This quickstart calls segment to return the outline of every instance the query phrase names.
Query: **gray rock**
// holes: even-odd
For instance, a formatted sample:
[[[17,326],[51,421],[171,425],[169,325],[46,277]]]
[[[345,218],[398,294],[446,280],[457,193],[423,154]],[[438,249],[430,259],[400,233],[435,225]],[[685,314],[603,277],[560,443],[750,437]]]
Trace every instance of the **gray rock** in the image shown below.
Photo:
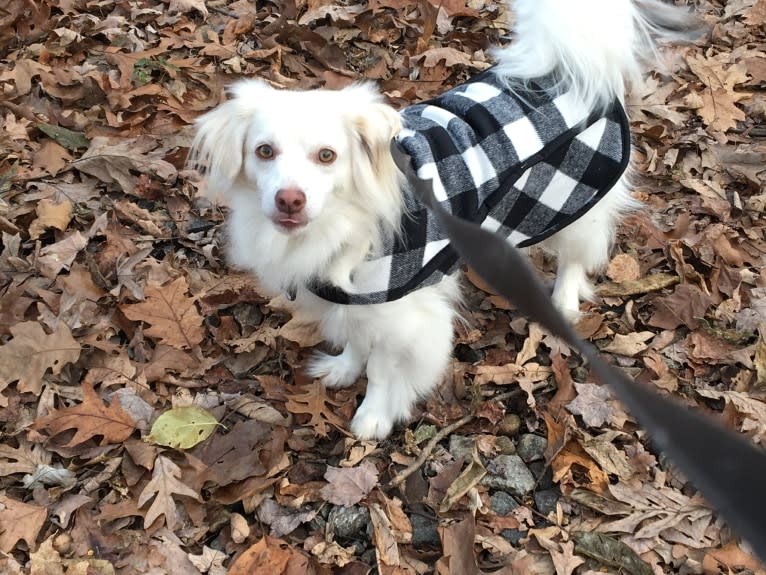
[[[490,498],[490,505],[493,511],[498,515],[505,516],[518,507],[518,503],[514,500],[512,496],[505,492],[501,491],[496,491]]]
[[[510,493],[517,496],[523,496],[531,492],[535,485],[535,480],[532,474],[523,461],[518,455],[500,455],[490,462],[487,468],[488,474],[482,479],[481,483],[489,487]]]
[[[558,489],[547,489],[545,490],[534,492],[534,499],[537,510],[542,514],[547,515],[551,512],[555,511],[557,502],[560,496]]]
[[[451,435],[449,439],[449,451],[455,460],[466,458],[470,459],[472,455],[473,445],[473,439],[469,437],[457,435]]]
[[[438,521],[434,519],[418,514],[413,514],[410,518],[412,529],[412,544],[415,548],[428,547],[440,548],[441,542],[437,530]]]
[[[500,531],[500,535],[510,543],[515,546],[519,545],[520,540],[526,537],[528,534],[517,529],[504,529]]]
[[[352,506],[339,506],[333,507],[327,519],[327,526],[328,532],[333,533],[335,537],[343,539],[366,539],[370,520],[369,510],[364,507],[354,505]]]
[[[525,462],[529,462],[541,459],[543,459],[543,455],[547,446],[547,438],[534,434],[524,434],[519,437],[517,448],[517,453]]]

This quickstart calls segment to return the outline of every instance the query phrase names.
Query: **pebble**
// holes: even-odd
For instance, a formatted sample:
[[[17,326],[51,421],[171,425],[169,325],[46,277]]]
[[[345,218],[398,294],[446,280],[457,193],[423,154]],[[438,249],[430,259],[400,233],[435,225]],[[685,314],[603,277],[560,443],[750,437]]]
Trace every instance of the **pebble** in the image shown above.
[[[514,500],[512,496],[505,492],[501,491],[498,491],[490,496],[490,506],[495,513],[500,516],[506,516],[516,508],[518,507],[518,503]]]
[[[517,448],[517,453],[525,462],[529,462],[537,460],[543,459],[545,450],[547,447],[547,438],[534,434],[524,434],[519,437]]]
[[[481,483],[491,488],[507,492],[517,496],[523,496],[531,492],[535,485],[535,480],[532,474],[523,461],[518,455],[499,455],[487,465],[488,474],[482,479]]]
[[[472,457],[473,445],[473,439],[470,437],[452,434],[449,439],[449,451],[455,460],[466,458],[469,459]]]
[[[517,529],[504,529],[500,531],[500,535],[510,543],[515,546],[518,545],[521,539],[526,537],[528,534]]]
[[[499,431],[504,435],[510,436],[510,437],[514,436],[518,433],[521,426],[521,419],[518,415],[514,414],[506,414],[499,424]]]
[[[412,544],[415,548],[426,547],[431,547],[438,548],[442,545],[437,530],[438,520],[418,514],[414,514],[410,516],[410,520],[412,527]]]
[[[339,506],[333,507],[327,519],[327,527],[329,531],[339,538],[344,539],[363,539],[367,537],[368,527],[370,524],[370,517],[369,510],[364,507],[354,505],[352,506]]]
[[[534,493],[534,499],[537,510],[541,513],[547,516],[550,513],[555,511],[557,502],[560,496],[560,493],[558,489],[546,489]]]
[[[496,445],[500,453],[507,455],[511,455],[516,453],[516,446],[510,438],[506,436],[501,435],[496,437]]]

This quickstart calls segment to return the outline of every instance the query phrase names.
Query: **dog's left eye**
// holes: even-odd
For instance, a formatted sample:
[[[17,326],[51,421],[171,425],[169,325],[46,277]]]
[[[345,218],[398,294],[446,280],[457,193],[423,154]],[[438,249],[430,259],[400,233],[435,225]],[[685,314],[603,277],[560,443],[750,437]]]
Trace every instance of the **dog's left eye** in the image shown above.
[[[256,148],[256,155],[263,160],[270,160],[274,158],[275,154],[273,147],[268,144],[262,144]]]
[[[327,148],[323,148],[318,151],[317,157],[320,162],[326,164],[330,164],[335,160],[337,155],[336,152],[331,149]]]

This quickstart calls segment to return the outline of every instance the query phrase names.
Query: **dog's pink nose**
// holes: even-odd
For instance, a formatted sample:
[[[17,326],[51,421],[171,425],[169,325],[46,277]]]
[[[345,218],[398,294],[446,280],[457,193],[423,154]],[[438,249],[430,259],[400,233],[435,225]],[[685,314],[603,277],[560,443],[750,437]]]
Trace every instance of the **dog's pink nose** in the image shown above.
[[[286,188],[278,191],[275,198],[276,207],[281,212],[289,214],[291,213],[300,212],[304,207],[306,203],[306,196],[302,190],[295,188]]]

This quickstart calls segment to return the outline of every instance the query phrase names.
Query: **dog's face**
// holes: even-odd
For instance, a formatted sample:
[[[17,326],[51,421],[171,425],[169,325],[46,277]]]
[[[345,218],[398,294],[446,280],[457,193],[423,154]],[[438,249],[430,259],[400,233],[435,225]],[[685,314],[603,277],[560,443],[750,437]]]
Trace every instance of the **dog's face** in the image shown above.
[[[251,193],[261,213],[280,231],[289,234],[298,234],[345,202],[364,202],[378,170],[391,138],[399,129],[398,115],[390,108],[379,102],[379,97],[367,86],[355,86],[339,91],[316,90],[305,92],[277,90],[260,81],[250,80],[234,85],[234,98],[198,120],[198,133],[194,145],[197,156],[208,167],[210,186],[225,193],[234,189]]]

